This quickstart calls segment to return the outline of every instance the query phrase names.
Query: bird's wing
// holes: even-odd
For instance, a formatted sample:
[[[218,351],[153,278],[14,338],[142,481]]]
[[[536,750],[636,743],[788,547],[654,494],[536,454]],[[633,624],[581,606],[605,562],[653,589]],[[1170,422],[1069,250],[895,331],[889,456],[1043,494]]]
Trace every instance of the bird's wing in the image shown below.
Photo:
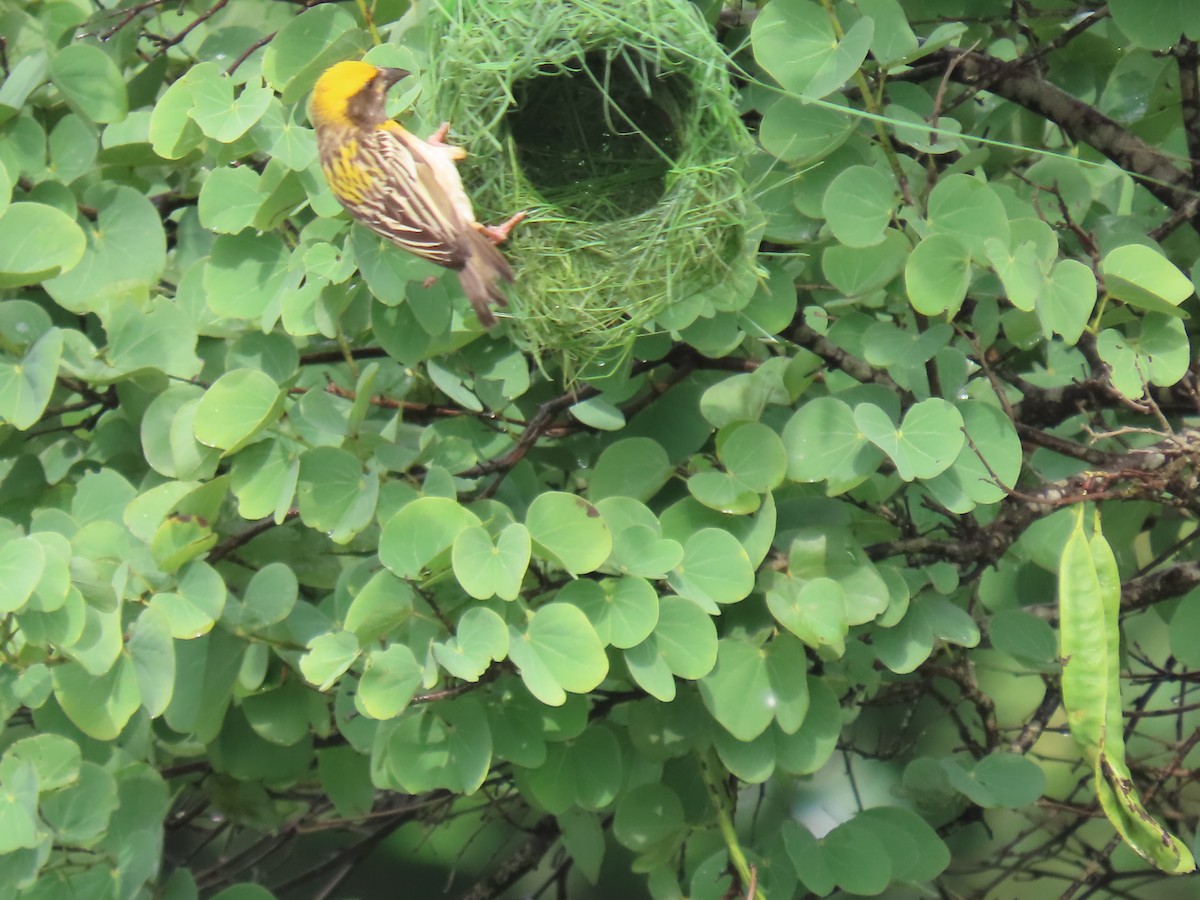
[[[464,229],[469,227],[457,212],[449,193],[462,190],[454,171],[455,184],[445,186],[415,143],[419,140],[395,126],[389,129],[385,126],[360,136],[356,162],[370,172],[371,177],[349,210],[369,227],[412,253],[443,266],[461,269],[470,254],[463,240]]]

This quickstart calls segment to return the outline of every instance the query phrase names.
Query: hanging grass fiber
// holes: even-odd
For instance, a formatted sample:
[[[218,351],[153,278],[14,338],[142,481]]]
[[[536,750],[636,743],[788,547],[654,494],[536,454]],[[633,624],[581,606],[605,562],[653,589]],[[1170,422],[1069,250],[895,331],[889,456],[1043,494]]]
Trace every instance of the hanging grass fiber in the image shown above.
[[[505,250],[518,275],[512,295],[518,335],[540,359],[559,355],[570,378],[596,362],[625,354],[636,336],[664,328],[655,322],[669,306],[753,271],[754,248],[746,236],[750,217],[740,166],[751,145],[734,103],[725,54],[689,0],[434,0],[427,20],[433,40],[422,90],[437,119],[448,120],[472,155],[463,165],[463,175],[481,219],[494,221],[525,208],[530,218],[516,230]]]

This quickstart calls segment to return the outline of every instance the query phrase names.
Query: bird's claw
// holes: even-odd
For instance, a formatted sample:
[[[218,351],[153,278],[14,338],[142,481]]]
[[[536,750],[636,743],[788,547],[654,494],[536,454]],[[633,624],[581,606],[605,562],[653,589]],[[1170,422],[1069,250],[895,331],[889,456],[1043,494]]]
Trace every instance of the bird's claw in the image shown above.
[[[497,226],[483,225],[482,229],[485,234],[494,244],[498,245],[504,242],[509,236],[512,229],[527,217],[527,211],[520,211],[501,225]]]
[[[449,122],[443,122],[427,141],[434,146],[448,146],[445,140],[451,127]]]

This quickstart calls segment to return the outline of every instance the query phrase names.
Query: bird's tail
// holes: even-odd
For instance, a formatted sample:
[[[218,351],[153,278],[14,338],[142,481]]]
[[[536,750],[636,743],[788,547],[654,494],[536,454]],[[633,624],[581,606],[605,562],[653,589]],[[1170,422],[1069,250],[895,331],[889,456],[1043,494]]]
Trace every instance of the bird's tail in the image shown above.
[[[482,325],[486,328],[492,327],[497,321],[490,308],[492,302],[507,307],[507,300],[498,286],[498,282],[512,282],[514,278],[511,267],[500,252],[484,234],[472,230],[468,232],[470,243],[470,255],[465,265],[458,273],[463,288]]]

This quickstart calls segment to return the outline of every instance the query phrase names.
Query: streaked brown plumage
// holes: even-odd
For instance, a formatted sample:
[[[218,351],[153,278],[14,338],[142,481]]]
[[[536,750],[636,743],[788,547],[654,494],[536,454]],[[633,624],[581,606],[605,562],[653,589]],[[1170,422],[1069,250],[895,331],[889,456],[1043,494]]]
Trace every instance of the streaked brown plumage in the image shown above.
[[[458,272],[460,281],[481,323],[488,328],[496,323],[489,304],[507,305],[498,283],[513,281],[512,269],[496,247],[523,217],[520,212],[499,228],[479,224],[459,177],[455,162],[467,156],[464,150],[444,143],[449,124],[442,125],[428,141],[416,137],[387,117],[385,109],[386,90],[409,73],[401,69],[379,68],[363,62],[346,61],[325,70],[315,86],[312,99],[312,119],[316,128],[322,169],[335,196],[356,219],[409,252]]]

